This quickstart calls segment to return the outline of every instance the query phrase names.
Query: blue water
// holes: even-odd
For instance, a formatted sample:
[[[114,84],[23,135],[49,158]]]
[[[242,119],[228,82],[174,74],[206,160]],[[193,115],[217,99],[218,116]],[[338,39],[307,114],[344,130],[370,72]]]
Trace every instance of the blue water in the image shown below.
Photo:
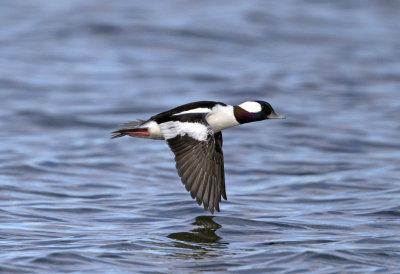
[[[300,0],[280,1],[242,0],[220,1],[182,1],[28,0],[22,1],[2,0],[0,11],[0,260],[0,272],[31,273],[58,272],[85,273],[166,273],[224,272],[237,273],[377,273],[400,272],[400,19],[400,3],[396,1],[322,1]],[[253,99],[269,101],[278,113],[287,116],[286,120],[258,122],[224,131],[224,147],[228,201],[221,202],[221,212],[211,215],[196,204],[185,190],[176,172],[172,154],[164,141],[125,138],[109,140],[110,132],[129,120],[142,119],[184,103],[200,100],[213,100],[236,104]]]

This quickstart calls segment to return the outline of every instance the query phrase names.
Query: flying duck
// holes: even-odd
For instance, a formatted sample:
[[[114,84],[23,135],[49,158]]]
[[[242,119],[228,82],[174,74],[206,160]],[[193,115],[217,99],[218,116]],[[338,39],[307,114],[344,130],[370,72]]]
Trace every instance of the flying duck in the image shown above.
[[[224,165],[222,146],[222,130],[242,124],[269,119],[285,119],[284,116],[277,115],[272,107],[268,102],[260,101],[248,101],[236,106],[228,105],[220,102],[208,101],[201,101],[185,104],[153,116],[145,121],[140,120],[126,123],[123,128],[112,132],[112,139],[128,135],[132,137],[165,140],[175,156],[176,166],[179,175],[186,189],[199,205],[203,204],[205,210],[209,210],[213,214],[215,210],[220,211],[219,205],[222,196],[227,201],[225,184]]]

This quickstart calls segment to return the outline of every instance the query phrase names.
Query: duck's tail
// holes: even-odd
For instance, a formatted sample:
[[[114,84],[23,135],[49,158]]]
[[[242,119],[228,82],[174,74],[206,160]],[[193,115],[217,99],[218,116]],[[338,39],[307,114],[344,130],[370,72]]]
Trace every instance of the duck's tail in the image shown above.
[[[111,139],[122,137],[126,135],[136,136],[141,137],[149,136],[149,133],[148,128],[142,127],[138,127],[143,124],[144,121],[140,120],[138,121],[134,121],[124,124],[124,128],[114,131],[111,134]]]

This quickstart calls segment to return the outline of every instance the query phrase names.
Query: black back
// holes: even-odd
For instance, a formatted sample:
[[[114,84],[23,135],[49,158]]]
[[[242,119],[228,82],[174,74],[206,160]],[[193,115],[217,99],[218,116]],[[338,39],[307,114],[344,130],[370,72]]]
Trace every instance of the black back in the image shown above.
[[[199,102],[194,102],[182,105],[167,111],[163,112],[162,112],[151,117],[150,120],[154,120],[158,123],[160,123],[171,120],[171,116],[178,113],[198,108],[207,108],[211,109],[213,107],[218,104],[225,106],[227,105],[221,102],[209,101],[197,101]]]

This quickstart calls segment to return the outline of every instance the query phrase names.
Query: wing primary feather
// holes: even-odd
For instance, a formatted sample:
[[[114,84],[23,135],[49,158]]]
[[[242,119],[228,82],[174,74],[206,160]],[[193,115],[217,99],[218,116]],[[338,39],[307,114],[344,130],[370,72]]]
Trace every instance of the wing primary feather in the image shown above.
[[[210,175],[211,180],[208,180],[206,187],[205,185],[205,190],[203,196],[203,202],[204,206],[207,206],[208,208],[209,203],[210,193],[210,189],[213,182],[212,180],[213,178],[212,174],[211,177]]]
[[[181,177],[182,181],[186,186],[187,182],[187,181],[189,177],[190,176],[192,171],[196,164],[194,163],[190,163],[185,170],[183,170]]]
[[[199,189],[199,185],[202,184],[205,177],[207,173],[207,161],[208,161],[207,157],[201,157],[200,161],[198,164],[198,168],[199,168],[197,176],[191,187],[191,195],[193,198],[193,194],[196,198],[197,194],[197,190]]]
[[[227,200],[226,190],[225,183],[225,175],[223,171],[222,176],[222,198],[223,196],[224,200]]]
[[[182,157],[183,158],[177,157],[175,157],[175,158],[177,165],[178,173],[182,178],[183,173],[184,173],[187,171],[189,171],[189,167],[193,165],[196,162],[191,161],[191,159],[193,156],[193,154],[191,153],[187,153],[187,154]]]
[[[191,122],[195,119],[207,126],[207,140],[201,141],[189,136],[190,132],[181,132],[184,127],[170,128],[164,130],[176,131],[179,135],[167,140],[169,146],[175,155],[176,167],[182,182],[185,186],[186,190],[190,192],[191,197],[196,199],[196,201],[199,205],[203,204],[204,209],[209,211],[213,214],[214,210],[219,211],[220,209],[219,205],[221,198],[227,199],[226,195],[224,169],[222,146],[222,134],[219,132],[214,135],[211,128],[207,123],[203,114],[193,114],[196,115],[180,116],[180,122],[186,122],[189,117]]]
[[[204,199],[204,195],[208,184],[210,179],[210,176],[207,171],[205,173],[204,180],[200,185],[196,195],[199,201],[203,203],[203,206],[205,202]],[[207,205],[208,207],[208,204]]]
[[[220,165],[218,161],[217,161],[215,166],[216,170],[215,169],[217,179],[216,190],[216,205],[220,200],[221,202],[221,189],[222,179],[220,169]]]
[[[198,182],[194,188],[193,187],[193,192],[194,192],[196,196],[196,200],[199,205],[201,205],[202,201],[203,192],[204,188],[204,186],[207,182],[208,178],[207,170],[206,168],[204,172],[203,170],[202,176],[200,177]]]
[[[189,189],[192,189],[192,187],[194,183],[194,182],[199,174],[201,168],[202,167],[197,164],[198,165],[194,165],[194,167],[192,171],[189,175],[187,179],[188,181],[187,183],[189,187]],[[195,160],[192,161],[195,162]]]
[[[220,169],[217,167],[216,171],[217,177],[216,191],[216,195],[214,197],[215,201],[214,203],[216,207],[217,211],[219,211],[219,203],[221,200],[221,188],[222,180],[221,182],[222,177],[221,176]]]
[[[217,181],[215,176],[213,176],[212,184],[210,185],[209,200],[209,208],[212,213],[213,213],[215,202],[214,198],[216,194],[216,187]]]

